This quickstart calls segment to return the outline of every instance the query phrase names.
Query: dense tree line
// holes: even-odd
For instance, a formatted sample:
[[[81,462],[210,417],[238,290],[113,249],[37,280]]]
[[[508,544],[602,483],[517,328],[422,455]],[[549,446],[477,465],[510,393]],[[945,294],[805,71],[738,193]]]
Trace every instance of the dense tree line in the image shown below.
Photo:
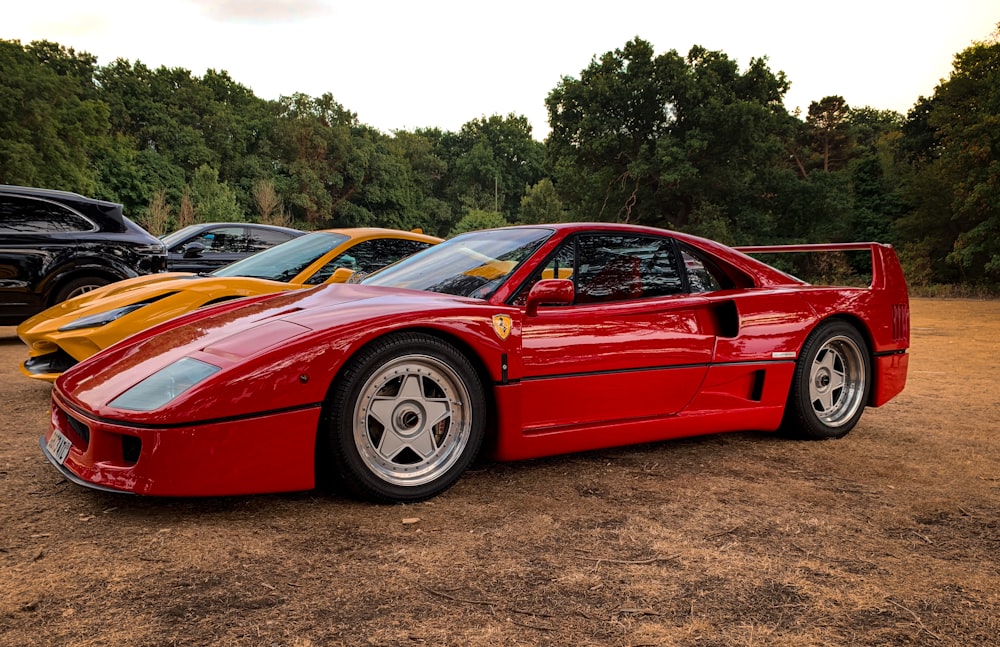
[[[263,100],[224,73],[209,69],[202,78],[180,68],[152,68],[120,59],[101,67],[93,56],[47,42],[0,41],[0,183],[60,188],[124,203],[130,215],[158,233],[198,220],[257,220],[311,228],[372,225],[423,230],[440,235],[506,223],[569,220],[624,221],[684,230],[735,244],[877,240],[897,244],[912,284],[951,283],[1000,286],[1000,40],[973,44],[955,56],[953,72],[929,97],[919,97],[907,115],[848,104],[839,95],[816,99],[805,114],[790,114],[782,103],[790,81],[760,57],[742,69],[724,53],[694,46],[685,56],[673,50],[658,55],[651,44],[638,38],[591,61],[578,77],[564,77],[546,97],[551,133],[544,142],[536,141],[526,118],[513,114],[472,119],[456,133],[427,128],[386,134],[364,124],[330,94]]]

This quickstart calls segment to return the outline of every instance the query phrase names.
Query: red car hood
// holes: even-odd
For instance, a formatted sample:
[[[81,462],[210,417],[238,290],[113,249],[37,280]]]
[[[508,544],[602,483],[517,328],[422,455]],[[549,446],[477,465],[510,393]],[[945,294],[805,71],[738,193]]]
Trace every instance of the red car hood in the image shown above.
[[[124,340],[74,366],[57,380],[56,387],[71,403],[95,413],[106,412],[107,403],[148,376],[184,357],[194,355],[224,369],[306,333],[319,330],[329,333],[330,329],[371,319],[385,312],[409,311],[459,301],[467,304],[481,301],[419,291],[359,285],[337,284],[299,292],[284,293],[231,302],[185,315]]]

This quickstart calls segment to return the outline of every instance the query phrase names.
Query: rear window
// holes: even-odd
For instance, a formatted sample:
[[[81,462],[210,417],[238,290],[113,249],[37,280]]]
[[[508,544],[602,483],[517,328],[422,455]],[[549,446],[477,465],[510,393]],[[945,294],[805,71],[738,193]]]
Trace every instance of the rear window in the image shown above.
[[[88,219],[60,205],[44,200],[11,196],[0,196],[0,234],[44,234],[90,232],[96,231],[97,227]]]

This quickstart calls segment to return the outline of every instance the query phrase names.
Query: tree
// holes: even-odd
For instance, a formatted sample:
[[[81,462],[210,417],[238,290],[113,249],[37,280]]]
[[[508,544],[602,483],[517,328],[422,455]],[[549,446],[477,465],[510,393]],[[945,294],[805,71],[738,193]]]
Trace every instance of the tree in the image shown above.
[[[931,115],[930,122],[939,129],[942,149],[940,160],[941,169],[953,191],[952,216],[961,230],[948,257],[949,261],[960,267],[967,276],[978,277],[989,276],[995,281],[1000,279],[1000,41],[996,37],[993,42],[976,44],[956,55],[953,74],[935,91],[939,101]]]
[[[359,190],[357,177],[351,174],[352,168],[349,162],[351,127],[357,124],[357,117],[334,100],[329,93],[315,99],[307,95],[299,93],[279,99],[280,109],[274,144],[281,163],[279,173],[284,179],[285,191],[286,201],[294,219],[313,227],[347,223],[337,217],[337,210]]]
[[[537,184],[526,188],[525,193],[521,200],[520,217],[519,222],[526,224],[535,224],[561,222],[567,219],[567,214],[551,180],[543,177]]]
[[[198,168],[195,172],[191,186],[191,190],[195,213],[197,220],[201,222],[238,222],[246,220],[245,214],[237,201],[235,193],[227,183],[218,181],[218,171],[206,164]]]
[[[745,233],[761,232],[761,225],[774,208],[774,177],[765,170],[782,165],[784,158],[783,132],[789,119],[781,101],[789,85],[783,73],[771,73],[764,58],[752,59],[745,72],[740,73],[735,62],[722,53],[694,46],[685,58],[674,51],[655,57],[650,43],[638,38],[592,62],[579,79],[565,77],[546,99],[552,131],[548,140],[548,161],[561,196],[576,218],[624,221],[683,228],[700,218],[705,221],[721,217]]]
[[[252,206],[250,192],[254,181],[261,177],[272,177],[271,144],[275,122],[276,104],[258,98],[247,88],[233,81],[225,71],[208,70],[203,79],[184,69],[163,67],[151,69],[142,63],[118,59],[96,72],[101,96],[109,106],[114,144],[98,151],[99,184],[121,193],[121,200],[127,207],[145,204],[154,190],[163,188],[172,200],[178,200],[184,185],[192,183],[199,168],[206,165],[217,171],[219,180],[232,186],[242,210],[249,211]]]
[[[155,236],[160,236],[169,232],[169,227],[171,207],[167,201],[165,191],[159,190],[154,193],[145,211],[142,223],[145,229]]]
[[[252,194],[259,218],[259,222],[263,223],[284,226],[290,226],[291,222],[275,189],[273,181],[260,179],[256,181],[253,187]]]
[[[921,100],[908,116],[902,147],[912,165],[906,188],[912,211],[898,221],[895,228],[911,253],[925,255],[922,266],[932,268],[932,279],[939,281],[956,280],[995,284],[1000,281],[1000,35],[1000,31],[989,41],[974,44],[956,55],[951,75],[936,88],[933,97]]]
[[[192,191],[190,185],[184,185],[180,199],[180,205],[178,210],[177,223],[177,229],[179,229],[196,223],[195,209],[192,196]]]
[[[533,139],[531,127],[525,116],[510,114],[505,117],[495,115],[474,120],[464,124],[455,138],[453,149],[456,154],[453,159],[454,181],[495,211],[506,214],[509,219],[516,219],[524,187],[534,184],[542,178],[542,166],[544,158],[544,146]]]
[[[825,172],[845,169],[852,153],[852,131],[849,119],[852,111],[842,96],[828,96],[810,104],[805,122],[805,135],[810,149],[816,161],[812,164]]]
[[[502,214],[495,212],[480,210],[469,210],[465,216],[456,224],[448,234],[448,238],[463,233],[474,231],[507,226],[509,223]]]
[[[435,129],[413,131],[396,131],[388,145],[390,153],[401,160],[406,178],[408,228],[420,228],[426,232],[441,236],[445,235],[455,219],[452,215],[460,205],[449,202],[444,189],[448,180],[448,163],[439,156],[439,144],[442,132]]]
[[[419,203],[419,184],[407,160],[389,137],[372,128],[359,123],[355,114],[348,111],[328,94],[315,98],[298,94],[282,98],[274,146],[280,158],[276,183],[296,221],[303,221],[309,226],[380,226],[402,228],[421,227],[425,217],[413,210]]]
[[[96,59],[88,53],[79,53],[47,41],[36,41],[25,47],[18,41],[1,40],[0,45],[0,144],[0,182],[69,190],[94,195],[97,184],[91,161],[93,152],[106,144],[109,130],[109,112],[105,103],[98,99],[94,81]]]

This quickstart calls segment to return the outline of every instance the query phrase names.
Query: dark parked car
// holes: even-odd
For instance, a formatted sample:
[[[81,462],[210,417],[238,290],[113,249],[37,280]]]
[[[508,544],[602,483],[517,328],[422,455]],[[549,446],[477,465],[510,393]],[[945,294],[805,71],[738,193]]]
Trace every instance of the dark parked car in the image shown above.
[[[166,269],[166,251],[163,243],[123,215],[122,205],[89,198],[70,192],[6,185],[0,185],[0,325],[15,325],[54,304],[108,283]]]
[[[305,232],[294,229],[270,225],[247,223],[213,223],[190,225],[161,238],[168,250],[167,266],[169,271],[192,272],[209,272],[263,250],[301,235]]]

